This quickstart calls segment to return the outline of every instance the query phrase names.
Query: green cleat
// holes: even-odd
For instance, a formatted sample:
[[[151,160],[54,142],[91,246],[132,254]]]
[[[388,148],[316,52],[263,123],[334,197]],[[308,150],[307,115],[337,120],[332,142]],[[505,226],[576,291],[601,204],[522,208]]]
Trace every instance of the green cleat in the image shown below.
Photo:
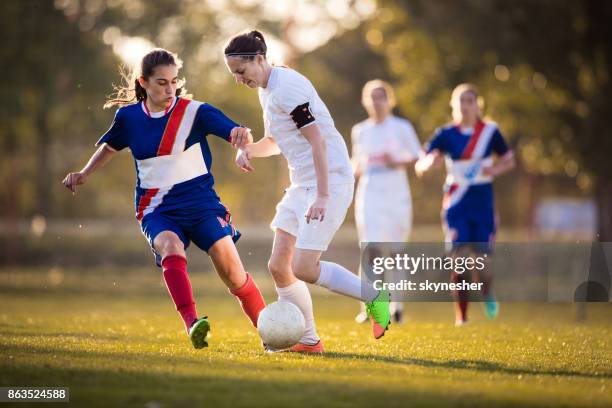
[[[193,345],[195,349],[200,349],[208,346],[207,338],[210,327],[209,323],[206,315],[205,317],[195,320],[189,330],[189,335]]]
[[[493,295],[490,295],[486,297],[484,304],[484,312],[485,316],[489,319],[495,319],[497,316],[499,312],[499,305],[496,299]]]
[[[391,317],[390,308],[390,293],[385,290],[381,290],[376,298],[371,302],[365,304],[367,313],[372,322],[373,336],[377,339],[381,338],[385,333],[389,326]]]

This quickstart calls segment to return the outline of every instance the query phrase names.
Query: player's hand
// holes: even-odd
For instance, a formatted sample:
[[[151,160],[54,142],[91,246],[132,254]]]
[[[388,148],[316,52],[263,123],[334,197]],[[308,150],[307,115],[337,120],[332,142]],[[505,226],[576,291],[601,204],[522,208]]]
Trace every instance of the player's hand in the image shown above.
[[[253,142],[253,138],[251,133],[251,129],[244,127],[236,127],[231,130],[230,135],[231,144],[235,148],[242,148],[248,144]]]
[[[482,175],[493,178],[497,176],[497,173],[495,168],[493,167],[495,166],[487,166],[482,168]]]
[[[384,165],[388,167],[394,167],[396,163],[395,159],[394,159],[393,155],[388,152],[384,152],[380,157],[380,162]]]
[[[305,215],[306,220],[308,224],[312,220],[318,220],[321,222],[324,220],[328,203],[328,197],[322,196],[318,196],[314,203],[310,207]]]
[[[87,177],[84,173],[80,172],[71,172],[66,176],[62,182],[65,187],[72,191],[73,194],[76,194],[76,186],[81,185],[85,183],[87,179]]]
[[[244,172],[250,172],[254,170],[254,167],[250,164],[251,154],[247,146],[246,148],[239,149],[235,161],[236,165]]]

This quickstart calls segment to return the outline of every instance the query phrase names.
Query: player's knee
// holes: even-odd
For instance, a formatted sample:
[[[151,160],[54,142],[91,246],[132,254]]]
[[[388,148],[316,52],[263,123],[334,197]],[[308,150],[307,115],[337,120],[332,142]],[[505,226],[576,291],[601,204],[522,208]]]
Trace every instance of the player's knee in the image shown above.
[[[185,255],[184,245],[181,240],[177,237],[169,237],[160,241],[158,250],[163,257],[170,255]]]
[[[317,281],[319,273],[319,263],[308,258],[303,258],[298,255],[294,257],[292,265],[292,269],[295,276],[299,279],[309,283],[314,283]]]
[[[282,259],[276,258],[271,258],[268,262],[268,268],[271,274],[275,280],[281,279],[285,276],[290,275],[291,271],[290,265]]]

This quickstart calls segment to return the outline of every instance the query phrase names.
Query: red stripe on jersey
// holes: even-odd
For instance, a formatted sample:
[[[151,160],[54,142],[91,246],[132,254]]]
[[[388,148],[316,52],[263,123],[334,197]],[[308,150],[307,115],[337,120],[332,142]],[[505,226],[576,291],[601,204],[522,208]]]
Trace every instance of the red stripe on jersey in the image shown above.
[[[174,109],[171,114],[166,125],[157,154],[157,156],[169,155],[171,153],[176,137],[179,128],[187,106],[190,102],[188,99],[179,98]]]
[[[138,221],[142,220],[144,211],[149,205],[150,204],[153,197],[158,193],[159,189],[147,189],[145,194],[140,197],[138,204],[136,217]]]
[[[148,106],[146,104],[146,100],[142,102],[143,105],[145,109],[145,111],[148,117],[152,117],[151,116]]]
[[[462,151],[461,159],[470,159],[473,152],[483,129],[484,129],[485,125],[483,121],[479,120],[475,127],[474,132],[469,141],[463,152]]]

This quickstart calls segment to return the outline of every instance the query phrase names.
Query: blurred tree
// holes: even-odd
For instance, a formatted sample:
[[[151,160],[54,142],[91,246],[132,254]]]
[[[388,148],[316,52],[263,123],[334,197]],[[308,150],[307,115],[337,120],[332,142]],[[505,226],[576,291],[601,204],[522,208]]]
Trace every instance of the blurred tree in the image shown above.
[[[108,78],[113,66],[114,58],[109,51],[100,49],[94,35],[81,32],[78,27],[67,22],[64,15],[55,8],[52,2],[31,0],[3,2],[0,29],[3,40],[0,50],[0,57],[4,62],[3,71],[6,81],[1,90],[1,104],[0,117],[4,126],[0,130],[0,143],[2,147],[3,164],[6,168],[1,186],[3,199],[1,211],[13,216],[36,213],[54,216],[58,211],[53,194],[54,187],[60,187],[57,169],[54,164],[75,152],[73,143],[80,131],[88,128],[100,115],[90,111],[92,96],[101,94],[106,86],[103,77]]]
[[[518,0],[510,2],[500,0],[480,1],[406,1],[382,0],[366,36],[371,46],[385,55],[390,68],[400,84],[399,98],[416,118],[422,131],[430,132],[449,118],[448,102],[451,88],[461,82],[473,82],[481,86],[487,105],[487,113],[494,117],[516,146],[525,172],[545,175],[564,174],[573,178],[582,190],[594,193],[599,210],[599,240],[612,242],[612,162],[608,157],[612,150],[612,140],[608,135],[608,119],[612,114],[612,107],[607,100],[612,93],[610,77],[612,2],[588,0],[570,2]]]

